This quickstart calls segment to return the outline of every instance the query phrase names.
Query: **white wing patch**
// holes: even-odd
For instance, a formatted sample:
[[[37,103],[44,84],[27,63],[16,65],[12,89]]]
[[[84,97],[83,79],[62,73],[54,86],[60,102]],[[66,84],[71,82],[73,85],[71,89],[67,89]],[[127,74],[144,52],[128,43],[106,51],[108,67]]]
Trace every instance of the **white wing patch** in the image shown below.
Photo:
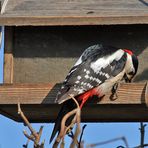
[[[77,79],[80,80],[82,78],[79,74],[79,76],[77,76]]]
[[[108,66],[113,60],[117,60],[117,61],[123,56],[124,52],[124,51],[120,49],[121,50],[116,51],[116,52],[109,56],[100,58],[96,61],[92,63],[91,64],[90,66],[95,73],[98,74],[99,73],[101,68],[104,68]],[[108,75],[107,76],[108,78]]]

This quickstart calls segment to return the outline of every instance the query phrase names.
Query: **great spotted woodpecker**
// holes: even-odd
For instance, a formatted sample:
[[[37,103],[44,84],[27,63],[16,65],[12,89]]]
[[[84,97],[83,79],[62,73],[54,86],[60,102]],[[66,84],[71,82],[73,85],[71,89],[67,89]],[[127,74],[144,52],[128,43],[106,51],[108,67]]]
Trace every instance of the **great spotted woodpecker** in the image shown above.
[[[138,61],[137,57],[133,54],[133,52],[127,49],[120,49],[115,47],[100,45],[99,44],[91,46],[84,51],[78,60],[69,72],[59,91],[57,95],[56,102],[60,104],[62,103],[63,105],[60,112],[59,112],[52,134],[50,139],[50,143],[52,141],[56,133],[60,131],[61,121],[64,115],[75,108],[76,107],[74,102],[71,98],[70,100],[70,95],[74,96],[77,100],[79,104],[81,109],[86,101],[94,96],[102,97],[103,96],[114,89],[118,88],[114,86],[117,86],[120,81],[125,80],[125,82],[131,82],[131,81],[137,72],[138,66]],[[66,121],[66,126],[68,126],[71,122],[73,118],[73,116]]]

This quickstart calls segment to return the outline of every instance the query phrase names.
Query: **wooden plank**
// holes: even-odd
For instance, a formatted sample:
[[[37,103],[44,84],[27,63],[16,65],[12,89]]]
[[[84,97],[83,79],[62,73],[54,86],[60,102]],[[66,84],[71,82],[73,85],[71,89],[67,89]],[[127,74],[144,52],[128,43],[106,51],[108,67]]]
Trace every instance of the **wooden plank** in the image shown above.
[[[88,16],[89,17],[75,16],[71,17],[67,16],[63,17],[65,16],[60,17],[62,16],[56,17],[58,16],[52,17],[25,17],[17,16],[11,17],[5,16],[1,16],[0,19],[0,24],[2,25],[13,26],[11,25],[22,26],[29,26],[27,25],[36,26],[53,26],[78,25],[105,25],[130,24],[148,24],[148,16],[131,16],[113,17],[102,17],[98,16],[94,17]]]
[[[18,100],[22,105],[22,108],[30,121],[33,122],[53,122],[55,119],[59,110],[60,105],[55,104],[54,101],[56,95],[60,85],[58,84],[54,85],[48,84],[6,84],[0,86],[0,112],[4,115],[13,119],[17,121],[21,121],[20,117],[17,114],[17,104]],[[148,100],[148,95],[146,91],[146,83],[133,83],[131,84],[121,84],[118,94],[118,99],[114,100],[109,100],[109,94],[101,100],[94,98],[98,103],[92,103],[91,101],[86,105],[82,111],[82,121],[88,122],[107,121],[109,122],[114,121],[148,121],[148,115],[147,117],[148,109],[146,106],[147,98]]]
[[[5,85],[0,85],[0,104],[17,104],[18,100],[21,104],[55,104],[54,101],[55,98],[58,91],[60,87],[60,84],[54,84],[56,85],[48,84],[3,84]],[[113,101],[109,99],[109,96],[110,94],[106,96],[103,100],[98,103],[101,104],[145,104],[145,100],[148,98],[145,98],[145,83],[132,83],[130,84],[121,84],[121,86],[118,92],[118,96],[119,98]]]
[[[11,27],[5,27],[5,40],[4,55],[4,83],[12,83],[13,81],[13,56],[12,52],[13,44],[13,28]]]
[[[148,22],[148,15],[147,2],[131,0],[130,1],[126,0],[105,0],[107,1],[89,0],[82,1],[75,0],[71,1],[63,0],[64,1],[57,0],[51,1],[53,0],[44,0],[44,3],[40,0],[34,0],[30,1],[22,0],[12,0],[7,3],[4,13],[0,16],[0,23],[6,25],[88,25],[111,24],[147,24]]]

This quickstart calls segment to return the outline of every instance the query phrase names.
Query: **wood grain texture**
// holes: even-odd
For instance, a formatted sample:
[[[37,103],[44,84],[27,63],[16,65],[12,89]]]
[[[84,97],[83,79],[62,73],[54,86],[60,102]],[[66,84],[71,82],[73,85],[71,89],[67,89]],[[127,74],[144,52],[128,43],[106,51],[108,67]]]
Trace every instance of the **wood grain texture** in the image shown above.
[[[13,28],[11,27],[6,27],[5,30],[5,39],[4,54],[4,83],[13,83],[13,56],[12,52],[13,48],[12,50],[13,46]]]
[[[44,0],[44,2],[41,0],[33,0],[29,1],[23,0],[12,0],[7,3],[5,10],[5,11],[0,17],[0,22],[1,24],[10,25],[87,25],[110,24],[147,24],[148,22],[148,15],[147,2],[131,0],[130,1],[126,0],[119,0],[121,1],[113,0],[100,1],[96,0],[84,0],[86,1],[80,0],[81,1],[75,0],[62,0],[64,1],[56,0]]]
[[[147,62],[148,52],[148,25],[111,25],[103,26],[56,26],[49,27],[47,26],[30,27],[32,26],[19,27],[15,27],[13,48],[14,60],[14,77],[13,82],[16,83],[58,83],[63,81],[71,68],[82,53],[86,48],[95,44],[100,44],[109,45],[124,49],[125,48],[132,50],[138,57],[139,61],[139,65],[138,72],[135,79],[136,82],[144,81],[148,81],[148,66]]]
[[[22,109],[28,118],[32,122],[53,122],[55,119],[59,110],[60,106],[54,103],[54,100],[60,85],[58,84],[54,85],[48,84],[6,84],[0,86],[0,113],[4,115],[17,121],[21,121],[20,117],[17,114],[17,102],[19,101],[22,105]],[[98,102],[96,98],[97,103],[99,104],[90,102],[86,105],[82,111],[82,121],[92,122],[103,121],[109,121],[107,122],[114,121],[148,121],[148,117],[147,115],[148,109],[146,106],[146,101],[148,98],[148,94],[145,95],[146,91],[146,83],[133,83],[131,84],[121,84],[118,94],[118,99],[111,101],[108,95]]]
[[[60,84],[50,85],[52,84],[5,84],[0,86],[0,104],[17,104],[18,100],[21,104],[55,104],[54,101],[54,100],[56,97],[56,95],[60,87]],[[113,101],[109,99],[110,94],[109,94],[100,101],[99,104],[145,104],[145,99],[146,101],[145,94],[145,83],[133,83],[131,84],[121,84],[120,88],[118,92],[118,99],[117,99]]]

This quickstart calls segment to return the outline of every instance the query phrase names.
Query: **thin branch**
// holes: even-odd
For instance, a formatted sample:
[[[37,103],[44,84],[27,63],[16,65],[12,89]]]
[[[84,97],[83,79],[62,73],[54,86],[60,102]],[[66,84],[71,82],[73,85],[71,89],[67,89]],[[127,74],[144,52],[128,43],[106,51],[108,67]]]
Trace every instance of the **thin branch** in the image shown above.
[[[72,99],[73,99],[77,106],[77,111],[75,116],[76,118],[76,123],[77,123],[75,132],[72,143],[71,142],[70,148],[74,148],[78,143],[78,139],[77,141],[79,135],[81,131],[80,123],[81,121],[81,110],[79,105],[76,99],[71,95],[70,95]]]
[[[64,148],[65,146],[64,138],[61,143],[60,148]]]
[[[69,137],[73,139],[74,136],[73,131],[70,131],[68,134]]]
[[[123,136],[122,139],[126,147],[127,148],[129,148],[129,146],[126,138]]]
[[[85,124],[82,128],[82,130],[79,141],[79,148],[81,145],[82,139],[84,132],[85,129],[87,125]]]
[[[145,134],[145,130],[146,124],[143,124],[143,122],[140,122],[140,129],[139,127],[141,137],[140,140],[140,144],[141,148],[144,148],[144,144]]]
[[[77,148],[83,148],[83,146],[81,146],[85,143],[82,141],[83,133],[84,135],[84,130],[87,125],[85,124],[82,128],[82,130],[79,141],[77,139],[76,143],[78,144],[75,144],[79,147]],[[73,139],[72,140],[74,139],[74,134],[72,130],[69,134],[68,132],[68,136]]]
[[[39,141],[40,140],[43,130],[43,126],[41,126],[38,133],[37,133],[39,137]],[[42,143],[44,143],[43,141]]]
[[[77,111],[76,116],[76,120],[77,124],[74,136],[73,140],[70,146],[70,148],[75,148],[75,147],[78,143],[77,144],[78,139],[77,141],[79,135],[81,131],[80,124],[80,120],[81,116],[80,118],[81,112],[80,108],[78,108]]]
[[[80,127],[81,111],[79,105],[76,99],[71,95],[69,95],[73,100],[76,104],[77,107],[71,111],[66,114],[63,118],[61,122],[61,127],[60,132],[55,141],[53,145],[54,148],[56,148],[60,142],[62,138],[61,148],[63,145],[64,141],[64,137],[69,129],[77,122],[77,125],[75,133],[73,139],[72,144],[71,142],[71,147],[73,147],[72,145],[77,145],[78,143],[77,138],[80,132]],[[71,123],[67,128],[65,125],[65,124],[68,118],[73,115],[74,113],[75,115]]]
[[[145,147],[143,148],[148,147],[148,144],[143,144],[143,147]],[[133,147],[134,148],[141,148],[141,145]]]
[[[28,146],[30,139],[28,139],[26,143],[26,144],[23,145],[23,148],[28,148]]]
[[[60,142],[61,141],[61,137],[62,139],[65,135],[67,130],[67,128],[65,128],[65,123],[66,121],[69,117],[77,112],[77,109],[75,109],[71,111],[66,114],[63,118],[61,122],[61,128],[60,132],[53,145],[54,148],[56,148]]]
[[[20,104],[19,102],[18,104],[18,114],[20,115],[24,122],[27,126],[31,132],[32,134],[33,135],[35,136],[33,137],[37,137],[38,136],[36,132],[33,128],[24,114],[21,109]]]
[[[32,140],[30,141],[34,141],[34,136],[32,135],[27,135],[29,134],[25,131],[23,131],[23,133],[27,139]],[[35,143],[37,144],[36,141]]]
[[[116,138],[106,141],[98,143],[92,144],[87,145],[87,148],[92,148],[98,146],[103,145],[114,142],[120,140],[123,140],[123,142],[126,142],[122,139],[127,139],[124,137],[120,137]],[[127,147],[128,148],[128,144],[129,143],[125,143]],[[127,140],[125,141],[127,142]]]
[[[36,132],[31,125],[21,109],[20,104],[19,102],[18,105],[18,113],[21,117],[23,120],[25,124],[29,129],[31,133],[30,135],[25,131],[23,131],[23,132],[25,136],[28,140],[27,144],[23,146],[27,146],[29,142],[29,140],[33,141],[34,143],[34,147],[37,148],[44,148],[44,142],[41,143],[41,145],[39,145],[40,139],[42,134],[43,128],[43,126],[40,127],[39,132]]]

